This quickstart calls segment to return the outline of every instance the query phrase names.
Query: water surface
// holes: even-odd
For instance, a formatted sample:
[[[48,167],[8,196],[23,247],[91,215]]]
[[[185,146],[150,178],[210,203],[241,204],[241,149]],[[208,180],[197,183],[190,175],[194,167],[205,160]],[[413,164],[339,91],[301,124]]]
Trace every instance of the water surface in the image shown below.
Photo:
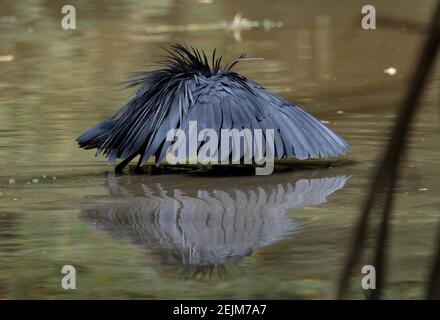
[[[397,20],[397,24],[379,24],[376,31],[363,31],[360,27],[361,2],[344,0],[336,3],[325,1],[217,1],[207,4],[196,1],[110,1],[102,2],[70,1],[77,9],[77,30],[64,30],[60,27],[61,5],[52,1],[38,3],[6,0],[0,4],[0,56],[12,56],[0,64],[0,299],[29,298],[325,298],[330,295],[345,257],[359,209],[381,151],[386,142],[424,33],[423,29],[433,9],[434,1],[376,1],[378,15]],[[94,158],[94,152],[77,149],[75,137],[119,108],[132,92],[118,90],[118,83],[124,80],[129,72],[149,68],[162,54],[159,45],[179,41],[210,51],[216,48],[228,61],[244,53],[266,60],[242,63],[237,70],[316,116],[353,145],[349,156],[356,161],[353,165],[325,169],[299,170],[265,177],[153,175],[115,177],[103,158]],[[392,228],[391,253],[385,298],[422,298],[439,217],[439,160],[438,128],[440,97],[440,74],[438,64],[428,83],[409,145],[409,152],[400,172]],[[76,290],[66,291],[60,287],[61,269],[64,264],[74,265],[78,272]],[[354,275],[350,297],[361,298],[366,293],[360,288],[360,273]],[[248,29],[229,26],[238,13],[256,27]],[[398,69],[394,77],[383,72],[389,66]],[[371,263],[371,252],[367,251],[362,263]]]

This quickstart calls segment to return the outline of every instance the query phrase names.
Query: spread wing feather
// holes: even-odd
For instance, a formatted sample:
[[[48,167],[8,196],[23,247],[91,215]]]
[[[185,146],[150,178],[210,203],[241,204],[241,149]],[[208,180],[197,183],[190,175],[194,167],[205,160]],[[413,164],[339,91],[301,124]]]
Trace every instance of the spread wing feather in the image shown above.
[[[301,159],[338,156],[345,153],[350,148],[347,143],[318,120],[298,107],[290,104],[286,100],[271,93],[256,83],[231,71],[229,67],[222,71],[219,58],[213,57],[212,69],[204,53],[175,44],[168,51],[170,60],[160,63],[164,67],[158,71],[135,73],[136,78],[127,82],[127,86],[140,86],[134,96],[114,115],[83,134],[77,139],[80,147],[87,149],[95,148],[106,156],[110,162],[119,158],[123,160],[139,153],[142,164],[154,155],[158,165],[163,161],[172,142],[166,140],[167,132],[171,129],[181,129],[189,136],[189,121],[197,121],[197,131],[192,138],[197,138],[200,131],[207,128],[212,129],[218,134],[220,147],[222,129],[258,129],[262,130],[262,151],[264,155],[266,144],[266,129],[274,129],[274,146],[275,158],[294,157]],[[251,147],[254,141],[245,138],[240,147],[240,157],[244,155],[244,146]],[[232,147],[224,154],[220,154],[220,159],[231,156]],[[197,143],[198,149],[207,141],[203,139]],[[233,62],[232,66],[244,56]]]

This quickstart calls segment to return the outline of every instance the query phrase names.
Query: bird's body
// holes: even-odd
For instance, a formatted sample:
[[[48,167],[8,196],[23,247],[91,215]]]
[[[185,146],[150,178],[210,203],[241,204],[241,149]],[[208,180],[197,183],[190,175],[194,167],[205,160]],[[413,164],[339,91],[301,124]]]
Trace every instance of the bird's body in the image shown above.
[[[78,139],[79,146],[86,149],[98,149],[98,153],[103,153],[111,163],[118,159],[124,159],[116,168],[117,172],[121,171],[125,165],[139,154],[138,167],[146,162],[151,156],[155,156],[157,166],[164,160],[171,144],[165,137],[170,129],[181,129],[187,133],[190,121],[197,121],[199,131],[208,128],[218,132],[223,129],[274,129],[274,158],[293,157],[301,159],[338,156],[345,153],[350,148],[346,142],[316,119],[301,109],[288,103],[286,100],[271,93],[256,83],[232,71],[232,67],[241,60],[246,60],[243,56],[221,69],[221,58],[216,59],[214,51],[211,67],[205,54],[193,49],[188,49],[180,45],[174,45],[168,51],[170,60],[160,63],[163,68],[156,71],[136,73],[136,79],[128,82],[128,86],[140,86],[136,93],[122,108],[109,118],[83,134]]]

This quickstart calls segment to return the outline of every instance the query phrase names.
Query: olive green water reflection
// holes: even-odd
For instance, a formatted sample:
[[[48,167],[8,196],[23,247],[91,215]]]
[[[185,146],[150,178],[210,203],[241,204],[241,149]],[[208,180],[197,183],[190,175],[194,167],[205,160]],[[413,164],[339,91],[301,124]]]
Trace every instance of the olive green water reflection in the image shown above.
[[[376,31],[360,31],[360,1],[214,1],[208,5],[195,1],[70,1],[77,9],[77,31],[67,31],[60,28],[61,6],[58,2],[6,1],[0,3],[0,57],[8,56],[0,64],[0,298],[324,298],[329,295],[340,270],[375,161],[385,143],[423,34],[423,27],[432,11],[434,1],[374,1],[379,15],[403,21],[392,27],[379,23]],[[351,156],[358,162],[351,166],[317,170],[303,170],[265,177],[130,176],[114,177],[103,159],[93,158],[93,151],[77,150],[74,140],[80,133],[117,109],[132,92],[117,90],[117,83],[125,79],[128,72],[139,70],[161,55],[158,45],[181,40],[210,52],[214,47],[229,60],[244,52],[266,60],[241,64],[237,70],[297,104],[324,121],[352,145]],[[438,128],[440,97],[440,74],[439,63],[431,76],[410,143],[410,150],[399,178],[392,230],[391,254],[386,298],[422,298],[439,213],[439,159]],[[61,267],[66,264],[76,265],[78,272],[77,291],[65,291],[60,288]],[[250,21],[249,29],[229,26],[237,12]],[[359,277],[353,277],[351,298],[363,298]],[[398,69],[393,77],[382,71],[390,67]],[[367,251],[364,263],[371,261]]]

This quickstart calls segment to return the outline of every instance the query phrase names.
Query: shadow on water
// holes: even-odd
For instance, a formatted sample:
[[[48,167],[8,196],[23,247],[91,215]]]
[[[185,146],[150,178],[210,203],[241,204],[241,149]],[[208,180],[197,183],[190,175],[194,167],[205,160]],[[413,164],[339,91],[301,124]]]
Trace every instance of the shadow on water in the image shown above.
[[[94,228],[102,230],[158,253],[163,264],[183,267],[186,276],[191,277],[217,274],[221,276],[227,264],[237,262],[241,258],[249,255],[255,250],[277,242],[297,232],[298,226],[287,214],[288,210],[325,203],[328,196],[344,187],[349,177],[343,175],[331,177],[325,177],[315,171],[312,179],[296,177],[291,174],[278,174],[275,179],[265,179],[261,177],[233,177],[221,178],[193,177],[189,183],[187,177],[175,175],[173,180],[168,176],[108,176],[105,185],[108,195],[84,199],[81,208],[81,218]],[[260,181],[249,183],[249,179]]]

